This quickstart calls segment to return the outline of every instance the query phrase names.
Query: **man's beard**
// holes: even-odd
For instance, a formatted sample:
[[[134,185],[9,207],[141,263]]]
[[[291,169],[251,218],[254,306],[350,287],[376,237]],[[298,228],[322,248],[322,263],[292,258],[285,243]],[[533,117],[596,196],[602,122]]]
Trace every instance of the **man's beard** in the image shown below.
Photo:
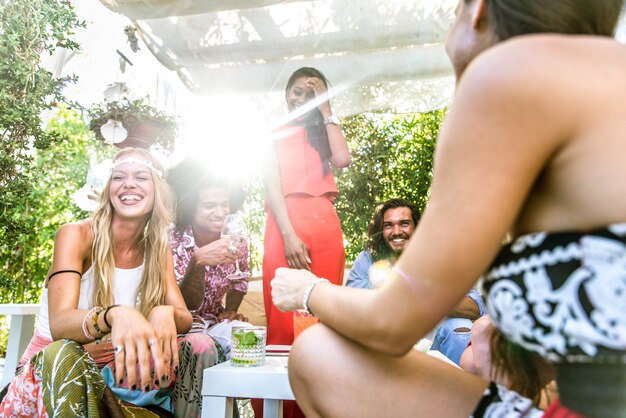
[[[390,251],[394,256],[399,257],[403,251],[406,244],[409,240],[410,238],[409,236],[405,234],[400,234],[402,235],[397,235],[390,237],[388,241],[386,242],[388,247]],[[391,243],[394,239],[398,239],[396,238],[401,238],[405,240],[403,245],[401,248],[397,249],[394,248]]]

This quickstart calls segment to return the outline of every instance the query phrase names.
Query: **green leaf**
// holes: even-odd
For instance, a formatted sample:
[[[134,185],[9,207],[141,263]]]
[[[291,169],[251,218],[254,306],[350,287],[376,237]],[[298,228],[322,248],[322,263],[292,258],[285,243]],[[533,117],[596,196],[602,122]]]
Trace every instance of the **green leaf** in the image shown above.
[[[237,339],[239,347],[244,348],[252,348],[256,346],[260,340],[254,332],[255,331],[248,331],[241,329],[232,335]]]

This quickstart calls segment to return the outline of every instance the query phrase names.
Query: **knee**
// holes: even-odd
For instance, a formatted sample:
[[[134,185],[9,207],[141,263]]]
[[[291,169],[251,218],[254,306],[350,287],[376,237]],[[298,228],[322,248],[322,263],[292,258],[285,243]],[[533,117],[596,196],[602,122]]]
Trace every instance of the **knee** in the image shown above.
[[[332,363],[334,357],[331,353],[332,349],[329,343],[332,338],[332,331],[321,323],[308,329],[295,340],[289,356],[289,373],[290,381],[297,387],[305,386],[309,387],[314,382],[319,382],[319,379],[333,374],[325,371]]]
[[[83,346],[79,343],[73,340],[67,339],[63,339],[55,341],[47,346],[44,350],[45,356],[53,356],[61,350],[69,354],[81,354],[85,352]]]
[[[203,333],[197,332],[195,333],[189,333],[182,336],[178,338],[178,342],[179,346],[185,345],[189,347],[210,347],[216,345],[212,337]]]
[[[212,355],[217,352],[216,343],[214,339],[210,336],[202,333],[190,333],[178,338],[178,346],[179,352],[186,350],[192,354],[203,353],[207,352]]]
[[[43,364],[50,364],[54,362],[65,361],[72,363],[78,363],[81,359],[86,360],[84,358],[87,354],[82,345],[74,340],[64,339],[55,341],[44,348],[39,354],[42,358]]]

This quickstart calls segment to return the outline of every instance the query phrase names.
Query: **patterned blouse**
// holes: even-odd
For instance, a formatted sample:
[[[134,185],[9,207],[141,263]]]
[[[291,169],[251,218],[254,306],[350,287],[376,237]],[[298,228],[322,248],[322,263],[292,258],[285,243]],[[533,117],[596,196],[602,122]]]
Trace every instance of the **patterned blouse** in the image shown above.
[[[247,293],[248,285],[248,279],[234,280],[227,279],[228,275],[234,273],[236,270],[235,264],[223,264],[225,265],[209,266],[205,266],[205,290],[204,301],[199,309],[190,311],[194,317],[198,316],[203,318],[207,327],[212,325],[217,322],[218,315],[224,311],[225,307],[223,303],[224,297],[229,289]],[[196,248],[193,233],[191,227],[188,227],[182,234],[174,229],[170,230],[169,243],[173,254],[176,279],[179,284],[184,277],[189,263]],[[248,254],[248,245],[244,245],[246,246],[239,259],[239,267],[241,271],[249,271]]]

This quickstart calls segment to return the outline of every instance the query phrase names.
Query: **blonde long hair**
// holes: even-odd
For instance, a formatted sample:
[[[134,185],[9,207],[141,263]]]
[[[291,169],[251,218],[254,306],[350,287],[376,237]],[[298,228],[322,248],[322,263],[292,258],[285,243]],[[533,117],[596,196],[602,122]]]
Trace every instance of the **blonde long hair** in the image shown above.
[[[173,220],[172,197],[170,189],[166,182],[151,170],[150,172],[154,185],[154,205],[147,221],[142,235],[135,245],[144,248],[144,268],[138,294],[139,308],[143,315],[147,317],[151,310],[156,306],[164,304],[165,300],[167,262],[170,251],[167,231]],[[101,194],[100,203],[93,216],[92,228],[94,236],[94,240],[92,248],[92,263],[94,270],[94,289],[93,300],[94,306],[108,306],[114,303],[112,287],[112,281],[115,270],[115,261],[113,252],[112,221],[114,210],[109,196],[111,184],[110,177]],[[155,169],[163,171],[161,164],[148,152],[142,149],[132,148],[125,148],[116,154],[114,161],[126,155],[139,154],[147,161],[151,163]]]

